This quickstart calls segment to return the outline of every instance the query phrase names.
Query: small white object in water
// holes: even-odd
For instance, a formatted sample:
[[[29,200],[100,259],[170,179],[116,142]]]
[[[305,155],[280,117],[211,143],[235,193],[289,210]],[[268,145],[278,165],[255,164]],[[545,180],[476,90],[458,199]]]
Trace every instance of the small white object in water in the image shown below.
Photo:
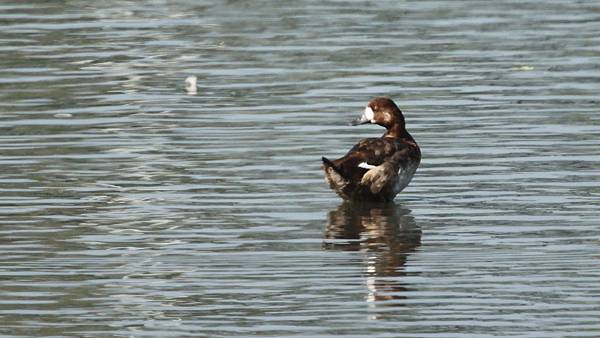
[[[58,113],[53,115],[55,116],[53,117],[58,118],[71,118],[72,116],[72,114],[68,113]]]
[[[186,90],[188,94],[196,94],[197,92],[197,77],[195,76],[188,76],[185,80]]]

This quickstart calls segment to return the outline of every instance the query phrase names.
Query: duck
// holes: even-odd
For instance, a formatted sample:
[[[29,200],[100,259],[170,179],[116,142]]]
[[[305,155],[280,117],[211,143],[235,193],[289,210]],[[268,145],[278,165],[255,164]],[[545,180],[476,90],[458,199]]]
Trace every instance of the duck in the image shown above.
[[[386,128],[385,134],[378,138],[368,138],[361,140],[349,150],[347,154],[333,161],[322,156],[322,168],[325,174],[325,179],[331,189],[344,200],[375,202],[392,202],[397,194],[407,187],[416,172],[421,160],[421,152],[419,146],[405,127],[405,117],[393,100],[387,97],[376,97],[369,101],[361,116],[351,121],[351,125],[375,124]]]

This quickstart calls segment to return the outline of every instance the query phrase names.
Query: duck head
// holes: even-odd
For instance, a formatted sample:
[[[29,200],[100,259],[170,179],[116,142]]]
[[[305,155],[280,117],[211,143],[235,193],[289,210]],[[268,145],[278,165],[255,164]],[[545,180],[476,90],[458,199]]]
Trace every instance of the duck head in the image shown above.
[[[402,113],[395,103],[390,98],[384,97],[378,97],[369,101],[362,115],[358,118],[351,121],[351,125],[357,125],[370,123],[380,125],[384,127],[388,130],[393,127],[399,127],[404,128],[405,122]]]

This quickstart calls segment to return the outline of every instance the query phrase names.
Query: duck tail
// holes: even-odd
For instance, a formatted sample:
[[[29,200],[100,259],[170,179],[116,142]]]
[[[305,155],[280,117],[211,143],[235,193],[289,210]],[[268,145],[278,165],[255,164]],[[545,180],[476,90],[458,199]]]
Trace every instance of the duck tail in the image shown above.
[[[325,157],[322,157],[322,160],[325,171],[327,168],[331,168],[336,173],[344,179],[346,179],[342,173],[339,167],[337,166],[331,161]]]

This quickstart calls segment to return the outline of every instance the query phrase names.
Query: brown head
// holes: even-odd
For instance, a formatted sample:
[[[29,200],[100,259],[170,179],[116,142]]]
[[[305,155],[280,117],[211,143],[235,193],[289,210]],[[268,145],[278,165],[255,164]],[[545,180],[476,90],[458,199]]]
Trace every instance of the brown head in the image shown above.
[[[405,123],[402,113],[395,103],[390,98],[384,97],[377,97],[369,101],[361,117],[356,119],[351,122],[352,125],[356,125],[369,123],[381,125],[388,130],[393,127],[404,129]]]

